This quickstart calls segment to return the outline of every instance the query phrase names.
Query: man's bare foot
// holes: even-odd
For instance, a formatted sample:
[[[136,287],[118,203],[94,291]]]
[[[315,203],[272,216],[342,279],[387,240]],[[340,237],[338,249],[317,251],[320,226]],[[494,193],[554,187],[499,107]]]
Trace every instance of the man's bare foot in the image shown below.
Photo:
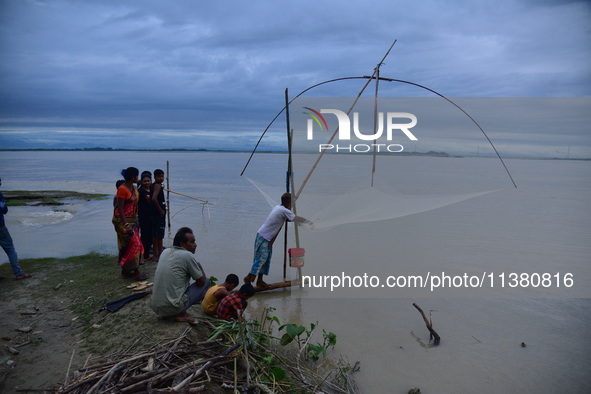
[[[256,282],[256,286],[259,287],[268,287],[271,286],[262,280],[259,280]]]
[[[196,325],[197,324],[197,320],[196,319],[191,317],[187,312],[184,312],[174,316],[175,321],[180,322],[186,322],[192,325]]]
[[[250,273],[244,278],[244,282],[246,283],[250,283],[253,282],[256,278],[256,276]]]

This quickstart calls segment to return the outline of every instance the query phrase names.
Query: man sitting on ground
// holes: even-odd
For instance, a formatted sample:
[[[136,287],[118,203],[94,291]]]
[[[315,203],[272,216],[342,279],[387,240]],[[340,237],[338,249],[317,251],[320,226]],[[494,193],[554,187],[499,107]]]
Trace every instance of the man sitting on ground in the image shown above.
[[[239,283],[239,279],[237,275],[233,274],[229,274],[226,278],[225,282],[221,284],[210,287],[205,296],[201,304],[202,307],[205,313],[209,315],[215,315],[218,305],[219,301],[228,295],[228,293],[235,289]]]
[[[197,321],[186,312],[189,307],[200,302],[210,286],[210,281],[206,276],[202,266],[196,261],[194,254],[197,247],[196,240],[192,230],[187,227],[182,227],[177,232],[174,238],[172,247],[162,252],[155,274],[153,290],[150,305],[156,314],[164,318],[169,318],[178,321],[185,321],[194,325]],[[190,279],[196,280],[189,286]]]
[[[248,304],[247,299],[253,296],[255,293],[254,287],[249,283],[242,285],[239,291],[234,292],[223,298],[219,303],[217,310],[217,316],[222,319],[226,320],[237,319],[243,319],[242,315]]]

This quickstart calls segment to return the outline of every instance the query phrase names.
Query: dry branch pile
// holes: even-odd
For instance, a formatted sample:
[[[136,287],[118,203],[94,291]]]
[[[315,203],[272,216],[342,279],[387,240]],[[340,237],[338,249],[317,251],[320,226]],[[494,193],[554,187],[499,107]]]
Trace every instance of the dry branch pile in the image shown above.
[[[237,392],[244,393],[301,392],[352,393],[356,391],[351,370],[346,379],[342,379],[346,384],[336,382],[332,373],[321,375],[317,371],[302,365],[299,360],[295,361],[281,356],[274,350],[257,345],[253,348],[247,349],[240,343],[220,339],[214,340],[204,340],[204,334],[199,330],[189,327],[180,337],[165,343],[156,344],[135,354],[128,350],[98,361],[93,365],[86,365],[73,373],[73,378],[63,384],[57,392],[61,394],[96,393],[132,393],[141,392],[154,393]],[[281,367],[288,371],[288,375],[284,381],[276,381],[262,360],[270,358],[283,361]]]
[[[233,369],[229,374],[227,366],[236,356],[238,345],[225,349],[223,344],[219,341],[208,341],[194,342],[188,328],[182,336],[170,342],[163,344],[157,344],[137,354],[121,354],[110,359],[91,366],[85,366],[74,373],[74,379],[60,388],[57,393],[92,393],[115,392],[125,393],[142,392],[164,393],[175,392],[197,392],[206,390],[206,384],[220,384],[232,382],[225,378],[226,375],[233,375]]]

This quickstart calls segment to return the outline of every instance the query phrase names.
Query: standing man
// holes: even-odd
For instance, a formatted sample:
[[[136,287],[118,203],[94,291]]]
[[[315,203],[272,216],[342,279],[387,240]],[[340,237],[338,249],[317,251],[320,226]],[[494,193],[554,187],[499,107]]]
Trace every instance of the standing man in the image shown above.
[[[13,272],[17,280],[33,277],[31,274],[24,273],[20,267],[16,251],[14,247],[13,241],[5,224],[4,215],[7,214],[8,209],[2,193],[0,191],[0,244],[8,256]],[[0,276],[0,280],[6,277]],[[0,180],[0,186],[2,185],[1,178]]]
[[[156,314],[164,318],[196,324],[196,320],[187,313],[188,308],[195,304],[200,303],[210,286],[210,281],[206,276],[202,266],[196,260],[194,256],[197,246],[195,237],[192,230],[187,227],[182,227],[177,232],[173,241],[173,246],[162,252],[155,274],[153,290],[150,305]],[[189,285],[190,279],[196,280]]]
[[[272,253],[272,247],[275,240],[285,221],[290,221],[303,222],[312,224],[312,222],[302,217],[297,216],[291,211],[292,201],[292,197],[290,193],[284,193],[281,197],[281,204],[274,207],[265,221],[258,231],[255,240],[253,265],[250,272],[244,279],[245,284],[253,282],[258,275],[256,286],[261,287],[266,287],[270,286],[262,280],[264,275],[268,275]]]

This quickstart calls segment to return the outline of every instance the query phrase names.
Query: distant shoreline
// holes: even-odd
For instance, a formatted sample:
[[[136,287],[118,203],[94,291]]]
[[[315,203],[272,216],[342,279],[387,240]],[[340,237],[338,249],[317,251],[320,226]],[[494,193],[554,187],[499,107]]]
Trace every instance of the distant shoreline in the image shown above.
[[[235,150],[213,149],[207,149],[203,148],[199,149],[173,148],[167,149],[139,149],[117,148],[104,148],[97,147],[93,148],[32,148],[10,149],[4,149],[0,148],[0,152],[25,152],[29,151],[33,152],[37,151],[56,152],[64,151],[71,152],[117,152],[121,151],[130,152],[169,152],[173,153],[194,152],[219,153],[252,153],[252,150]],[[411,152],[397,153],[398,155],[405,156],[434,157],[465,158],[498,158],[494,155],[482,155],[478,156],[474,155],[452,155],[445,152],[437,152],[431,151],[429,152]],[[505,156],[504,159],[541,160],[562,160],[589,161],[591,158],[571,158],[549,157],[533,157]],[[273,151],[265,150],[257,150],[256,153],[271,153],[275,154],[279,153],[288,154],[287,150],[277,150]],[[370,153],[358,153],[361,154],[372,154]]]
[[[131,151],[160,152],[217,152],[240,153],[250,153],[250,150],[234,150],[212,149],[203,149],[205,148],[197,149],[174,148],[166,149],[139,149],[117,148],[103,148],[97,147],[95,148],[31,148],[9,149],[0,149],[0,151],[96,151],[100,152]],[[277,151],[256,151],[259,153],[287,153],[287,150],[279,150]]]

